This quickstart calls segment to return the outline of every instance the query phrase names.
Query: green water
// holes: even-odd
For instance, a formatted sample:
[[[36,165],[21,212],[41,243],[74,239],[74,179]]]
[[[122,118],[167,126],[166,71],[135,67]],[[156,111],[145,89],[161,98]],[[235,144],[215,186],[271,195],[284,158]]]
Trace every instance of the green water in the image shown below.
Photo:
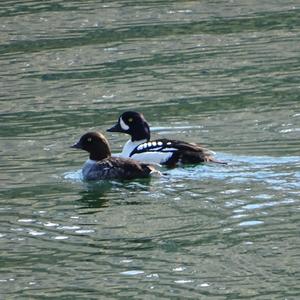
[[[300,299],[300,210],[299,134],[300,130],[300,1],[120,1],[40,1],[3,1],[0,5],[0,99],[1,103],[0,210],[0,299],[294,299]],[[152,127],[152,137],[168,137],[201,143],[216,152],[216,158],[230,162],[226,165],[190,166],[167,171],[164,177],[128,182],[87,183],[80,180],[79,170],[88,155],[68,148],[87,130],[104,131],[113,125],[120,113],[128,109],[142,111]],[[128,136],[106,133],[114,152],[119,152]]]

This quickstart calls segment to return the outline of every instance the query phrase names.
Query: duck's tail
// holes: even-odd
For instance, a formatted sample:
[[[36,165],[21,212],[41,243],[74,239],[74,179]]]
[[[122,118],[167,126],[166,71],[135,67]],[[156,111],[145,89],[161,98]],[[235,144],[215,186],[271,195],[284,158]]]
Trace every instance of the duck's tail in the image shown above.
[[[213,157],[209,157],[208,162],[210,162],[220,164],[227,165],[228,163],[227,162],[218,160]]]

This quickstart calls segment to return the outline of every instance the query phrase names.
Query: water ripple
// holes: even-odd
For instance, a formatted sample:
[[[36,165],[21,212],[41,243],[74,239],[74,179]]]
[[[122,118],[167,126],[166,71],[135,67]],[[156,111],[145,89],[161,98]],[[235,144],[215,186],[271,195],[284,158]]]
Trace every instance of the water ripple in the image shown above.
[[[0,243],[1,247],[0,298],[78,298],[87,299],[103,297],[109,299],[166,298],[259,299],[263,297],[283,299],[299,298],[298,278],[299,268],[299,104],[299,7],[292,1],[201,1],[34,1],[2,0],[0,10],[1,27],[0,72],[3,83],[1,89],[1,153],[0,157],[1,219]],[[152,138],[168,137],[200,143],[215,151],[217,158],[228,161],[228,165],[198,165],[164,171],[164,176],[148,181],[86,183],[82,180],[80,168],[87,157],[86,153],[70,151],[69,147],[86,130],[99,130],[103,132],[114,124],[120,113],[128,109],[141,110],[153,129]],[[113,152],[119,152],[128,136],[107,133]]]

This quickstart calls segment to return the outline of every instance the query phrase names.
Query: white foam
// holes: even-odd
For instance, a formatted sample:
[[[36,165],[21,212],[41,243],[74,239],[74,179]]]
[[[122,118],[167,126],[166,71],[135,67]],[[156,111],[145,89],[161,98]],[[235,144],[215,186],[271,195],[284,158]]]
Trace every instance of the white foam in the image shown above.
[[[144,273],[144,271],[140,270],[130,270],[128,271],[120,272],[120,274],[125,275],[133,276],[135,275],[139,275]]]

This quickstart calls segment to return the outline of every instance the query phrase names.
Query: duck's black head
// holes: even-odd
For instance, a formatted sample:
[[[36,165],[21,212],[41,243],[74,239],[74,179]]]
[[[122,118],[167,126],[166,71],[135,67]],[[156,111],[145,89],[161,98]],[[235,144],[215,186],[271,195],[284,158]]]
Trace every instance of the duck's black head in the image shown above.
[[[107,130],[107,131],[112,132],[119,132],[128,134],[131,136],[131,140],[134,141],[146,140],[149,141],[150,139],[150,130],[149,126],[147,122],[142,114],[134,111],[126,111],[119,117],[118,121],[114,126]]]
[[[98,161],[111,156],[111,153],[108,141],[107,140],[104,135],[98,132],[88,132],[82,136],[78,142],[71,146],[71,148],[81,149],[86,151],[90,153],[89,159],[94,160]]]

